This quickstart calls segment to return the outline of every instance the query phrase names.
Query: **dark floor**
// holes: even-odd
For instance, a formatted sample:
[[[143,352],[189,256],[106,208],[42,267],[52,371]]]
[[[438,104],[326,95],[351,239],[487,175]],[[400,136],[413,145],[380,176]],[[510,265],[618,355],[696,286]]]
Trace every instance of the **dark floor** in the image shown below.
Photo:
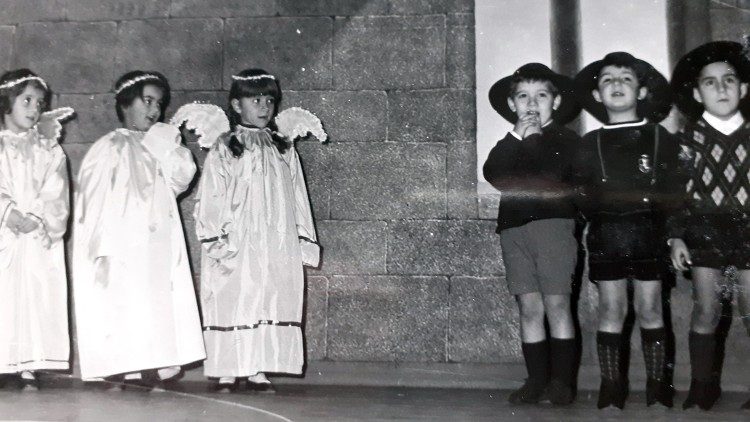
[[[281,385],[276,394],[252,393],[247,392],[228,394],[207,393],[207,382],[183,381],[178,388],[182,391],[103,391],[84,387],[80,381],[60,376],[45,377],[40,391],[20,391],[9,386],[0,391],[0,420],[51,421],[156,421],[160,422],[204,420],[209,421],[451,421],[546,420],[688,420],[703,421],[750,420],[750,411],[738,410],[748,397],[748,393],[728,392],[711,412],[645,407],[643,392],[632,393],[624,411],[614,409],[596,410],[596,392],[582,391],[575,405],[565,408],[555,408],[547,404],[535,406],[511,406],[506,402],[507,391],[493,390],[355,387]],[[680,405],[684,395],[683,391],[677,398]]]

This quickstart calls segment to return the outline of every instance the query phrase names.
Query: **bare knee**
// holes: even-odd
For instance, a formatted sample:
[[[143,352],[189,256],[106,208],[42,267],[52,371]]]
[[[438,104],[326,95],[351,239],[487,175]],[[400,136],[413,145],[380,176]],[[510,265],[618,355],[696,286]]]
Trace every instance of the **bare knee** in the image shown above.
[[[647,301],[642,301],[636,304],[636,311],[641,328],[657,328],[663,326],[663,316],[661,303],[655,300],[651,300]]]
[[[519,302],[519,307],[520,317],[523,324],[528,326],[532,325],[543,324],[544,318],[544,306],[541,301],[537,302],[530,302]]]
[[[719,319],[719,307],[713,303],[696,302],[694,305],[692,315],[692,327],[694,331],[705,333],[713,332],[717,327]]]
[[[625,319],[627,312],[627,304],[625,301],[617,300],[607,300],[599,302],[599,318],[601,322],[609,324],[622,325]]]

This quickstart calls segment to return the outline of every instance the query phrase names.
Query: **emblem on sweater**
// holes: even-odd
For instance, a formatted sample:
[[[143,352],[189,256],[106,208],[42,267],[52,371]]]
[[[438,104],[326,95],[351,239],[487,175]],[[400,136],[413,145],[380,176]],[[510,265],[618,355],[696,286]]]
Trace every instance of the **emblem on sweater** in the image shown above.
[[[642,154],[638,160],[638,167],[639,171],[645,174],[651,172],[652,170],[652,165],[650,156],[647,154]]]

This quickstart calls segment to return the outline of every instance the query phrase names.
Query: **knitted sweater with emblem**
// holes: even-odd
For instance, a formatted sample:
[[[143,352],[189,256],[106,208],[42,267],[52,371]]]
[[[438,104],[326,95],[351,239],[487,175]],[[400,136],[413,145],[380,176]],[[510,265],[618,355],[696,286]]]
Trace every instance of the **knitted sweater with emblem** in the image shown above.
[[[576,202],[580,210],[589,221],[597,219],[603,214],[615,215],[637,212],[649,212],[661,222],[680,204],[681,196],[673,194],[678,190],[683,176],[678,158],[679,152],[679,144],[677,138],[660,125],[644,121],[630,122],[604,126],[585,135],[576,160],[575,178],[580,187]]]
[[[712,127],[705,119],[701,118],[695,122],[688,123],[680,134],[680,159],[688,177],[681,185],[681,190],[684,195],[679,212],[672,216],[669,223],[670,237],[681,238],[690,224],[700,224],[704,217],[750,213],[750,123],[746,122],[733,132],[727,135]]]
[[[573,190],[571,185],[573,154],[580,140],[577,134],[564,127],[551,123],[543,128],[541,134],[535,134],[520,140],[509,133],[492,149],[483,167],[484,178],[502,193],[498,214],[497,234],[504,229],[520,226],[536,220],[555,218],[572,218],[576,215],[572,198]]]

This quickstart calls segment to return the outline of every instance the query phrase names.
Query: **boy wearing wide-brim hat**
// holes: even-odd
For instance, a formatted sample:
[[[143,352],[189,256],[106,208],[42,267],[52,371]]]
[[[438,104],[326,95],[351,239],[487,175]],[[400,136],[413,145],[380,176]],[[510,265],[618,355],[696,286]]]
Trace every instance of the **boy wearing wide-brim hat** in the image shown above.
[[[577,242],[574,235],[574,217],[576,213],[572,200],[571,184],[573,151],[581,138],[561,125],[575,117],[580,109],[574,101],[572,80],[551,70],[543,64],[529,63],[494,84],[489,93],[490,102],[499,114],[515,126],[492,150],[483,168],[485,179],[501,192],[497,231],[500,237],[509,290],[515,297],[519,306],[522,349],[529,376],[524,385],[509,396],[510,403],[537,403],[545,394],[554,405],[566,405],[574,400],[576,346],[570,304],[571,285],[577,257]],[[545,314],[550,327],[551,340],[547,340],[544,326]]]
[[[665,220],[676,201],[669,194],[679,188],[678,140],[657,123],[669,113],[671,98],[668,82],[653,66],[624,52],[613,52],[585,67],[575,78],[577,98],[586,110],[603,123],[603,127],[586,134],[578,151],[576,174],[582,190],[579,205],[588,223],[586,242],[588,253],[589,277],[599,290],[599,320],[596,340],[602,378],[597,407],[603,408],[613,405],[622,409],[628,394],[627,375],[620,372],[620,351],[624,340],[621,335],[628,307],[628,283],[633,282],[635,310],[640,327],[647,378],[647,405],[658,403],[672,407],[673,390],[665,376],[665,347],[667,336],[663,321],[661,300],[662,280],[666,274],[666,239]]]
[[[681,213],[672,219],[670,226],[671,259],[675,268],[682,271],[690,269],[695,300],[692,314],[689,347],[691,367],[691,387],[683,408],[697,406],[709,410],[721,394],[720,384],[721,362],[715,355],[716,342],[715,333],[719,318],[721,285],[725,283],[725,275],[736,275],[738,302],[745,326],[750,330],[750,199],[750,127],[740,111],[748,106],[747,94],[750,77],[750,65],[741,44],[728,41],[718,41],[705,44],[686,54],[675,67],[672,80],[677,106],[690,120],[680,134],[683,158],[691,176],[684,187],[686,201]],[[750,409],[750,401],[743,406]]]

